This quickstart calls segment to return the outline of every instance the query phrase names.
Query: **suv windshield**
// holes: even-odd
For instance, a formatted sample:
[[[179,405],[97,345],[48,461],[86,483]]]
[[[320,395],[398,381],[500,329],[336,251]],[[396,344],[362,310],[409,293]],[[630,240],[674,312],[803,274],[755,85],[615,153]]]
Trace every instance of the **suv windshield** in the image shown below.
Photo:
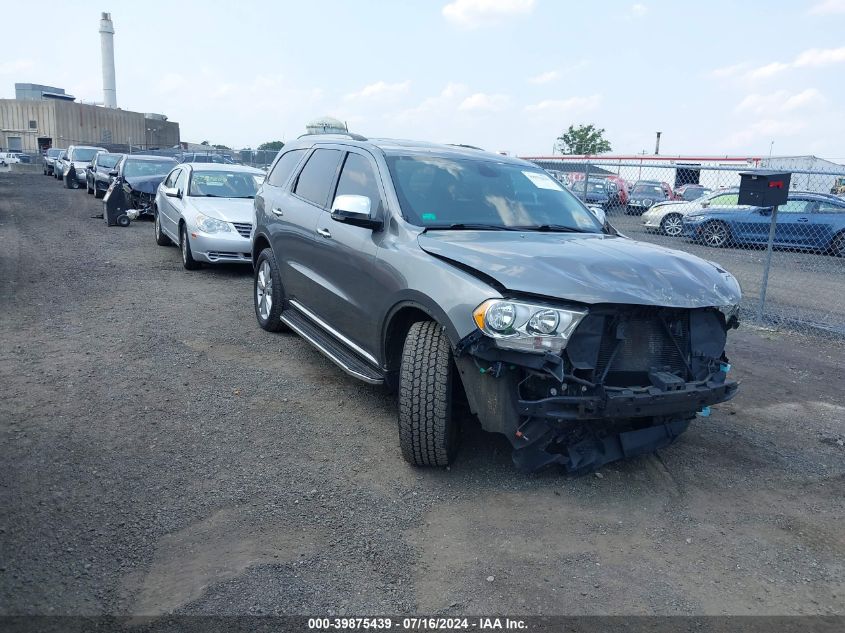
[[[259,186],[256,175],[250,173],[215,171],[193,171],[188,196],[198,196],[234,198],[254,198]]]
[[[73,154],[72,160],[77,162],[90,161],[96,154],[100,150],[93,148],[80,148],[78,149],[74,149]]]
[[[546,173],[531,166],[479,160],[426,156],[387,156],[387,163],[405,218],[414,225],[435,228],[448,228],[453,225],[482,226],[493,228],[559,228],[598,233],[603,229],[592,214],[569,192]]]
[[[47,150],[47,156],[50,157],[57,157],[62,153],[62,149],[56,149],[52,148]]]
[[[123,171],[124,177],[155,176],[164,176],[173,168],[176,163],[172,160],[164,160],[160,161],[127,159]]]

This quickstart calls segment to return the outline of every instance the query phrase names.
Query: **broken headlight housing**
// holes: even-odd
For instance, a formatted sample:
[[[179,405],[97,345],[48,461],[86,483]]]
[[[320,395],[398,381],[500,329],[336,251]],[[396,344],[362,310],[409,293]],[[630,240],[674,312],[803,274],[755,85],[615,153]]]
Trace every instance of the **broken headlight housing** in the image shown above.
[[[497,347],[528,352],[549,352],[558,353],[565,348],[570,336],[586,314],[586,310],[574,308],[561,308],[504,299],[489,299],[478,306],[473,312],[474,322],[484,334],[495,340]]]

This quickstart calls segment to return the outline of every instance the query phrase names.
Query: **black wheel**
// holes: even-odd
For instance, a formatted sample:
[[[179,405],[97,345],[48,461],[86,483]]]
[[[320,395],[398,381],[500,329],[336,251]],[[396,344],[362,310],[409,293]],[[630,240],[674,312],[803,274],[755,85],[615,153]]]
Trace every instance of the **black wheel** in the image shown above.
[[[283,305],[283,291],[279,269],[271,248],[265,248],[259,255],[256,264],[254,274],[254,302],[255,314],[259,325],[262,329],[272,332],[284,331],[288,329],[286,325],[280,321]]]
[[[663,218],[660,225],[661,230],[666,236],[676,237],[682,235],[683,231],[682,216],[676,213],[670,213]]]
[[[420,466],[446,466],[451,462],[457,451],[459,440],[459,428],[452,411],[454,368],[450,344],[440,325],[432,321],[422,321],[412,325],[405,339],[401,363],[399,383],[399,438],[403,457],[410,463]]]
[[[88,180],[86,177],[86,192],[88,195],[92,195],[94,192],[92,188],[90,186],[88,182]]]
[[[105,192],[99,188],[96,181],[94,181],[93,186],[93,193],[95,198],[98,199],[102,198],[104,196]]]
[[[117,225],[124,228],[129,226],[131,222],[129,218],[126,214],[120,214],[116,219]]]
[[[80,186],[75,174],[69,174],[64,177],[65,182],[65,186],[69,189],[78,189]]]
[[[180,248],[182,256],[183,266],[186,270],[195,270],[200,268],[200,263],[193,258],[186,228],[183,223],[180,228]]]
[[[831,243],[830,248],[830,253],[838,257],[845,257],[845,233],[841,233],[835,237]]]
[[[156,243],[160,246],[166,246],[171,244],[170,238],[165,235],[161,230],[159,215],[157,209],[154,209],[154,230]]]
[[[43,168],[43,175],[48,175],[48,173],[46,168],[47,167]]]
[[[726,224],[720,221],[711,221],[704,225],[701,230],[701,239],[704,244],[708,246],[718,248],[727,245],[730,240],[730,232]]]

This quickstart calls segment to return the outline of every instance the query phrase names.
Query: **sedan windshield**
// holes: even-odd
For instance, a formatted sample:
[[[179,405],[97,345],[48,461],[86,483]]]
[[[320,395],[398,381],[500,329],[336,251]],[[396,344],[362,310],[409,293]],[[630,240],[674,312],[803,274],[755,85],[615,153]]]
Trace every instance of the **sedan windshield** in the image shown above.
[[[109,155],[111,154],[101,154],[97,159],[97,164],[102,167],[107,168],[111,168],[115,166],[122,156],[119,154]]]
[[[590,193],[608,193],[608,188],[605,182],[589,181],[587,184],[587,191]],[[584,180],[575,183],[572,187],[573,190],[583,194],[584,188]]]
[[[246,172],[230,172],[217,170],[211,171],[195,170],[192,175],[188,196],[236,198],[254,198],[259,186],[259,181],[254,174]]]
[[[599,233],[603,228],[581,202],[546,173],[530,166],[481,160],[447,158],[443,157],[405,155],[388,157],[387,163],[405,218],[412,224],[431,228],[504,229],[566,230]]]
[[[96,154],[99,150],[92,148],[91,149],[85,148],[74,149],[72,160],[79,162],[83,161],[87,162],[92,160],[92,159]]]
[[[163,176],[170,172],[176,164],[174,160],[164,160],[160,161],[127,159],[123,171],[124,177],[146,177]]]
[[[661,186],[655,185],[636,185],[633,190],[632,194],[642,196],[658,196],[663,197],[665,193]]]

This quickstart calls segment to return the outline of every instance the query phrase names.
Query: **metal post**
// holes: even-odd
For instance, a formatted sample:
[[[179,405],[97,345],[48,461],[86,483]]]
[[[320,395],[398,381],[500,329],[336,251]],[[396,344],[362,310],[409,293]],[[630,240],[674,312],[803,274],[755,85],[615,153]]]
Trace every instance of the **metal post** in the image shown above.
[[[586,204],[587,198],[587,187],[589,176],[589,161],[585,158],[584,181],[585,182],[584,189],[584,201]]]
[[[772,207],[772,216],[768,238],[766,260],[764,267],[763,275],[761,283],[760,300],[758,311],[758,320],[762,322],[764,313],[764,308],[768,281],[771,264],[776,226],[778,211],[778,206]]]

